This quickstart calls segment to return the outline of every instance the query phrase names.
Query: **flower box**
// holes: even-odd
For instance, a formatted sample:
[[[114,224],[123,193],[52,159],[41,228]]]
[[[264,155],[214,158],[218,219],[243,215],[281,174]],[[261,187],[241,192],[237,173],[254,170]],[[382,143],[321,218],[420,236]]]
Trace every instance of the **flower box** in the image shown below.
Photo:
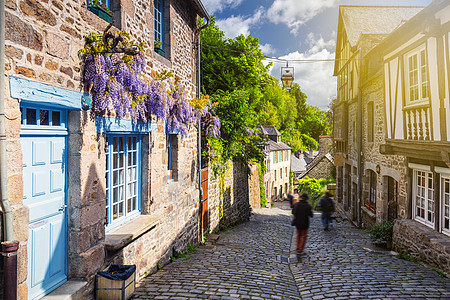
[[[165,57],[165,51],[162,49],[158,47],[156,47],[154,48],[155,52],[164,57]]]
[[[95,6],[88,6],[88,10],[92,12],[98,16],[102,19],[109,23],[111,22],[112,18],[112,14],[111,14],[107,11],[101,7]]]

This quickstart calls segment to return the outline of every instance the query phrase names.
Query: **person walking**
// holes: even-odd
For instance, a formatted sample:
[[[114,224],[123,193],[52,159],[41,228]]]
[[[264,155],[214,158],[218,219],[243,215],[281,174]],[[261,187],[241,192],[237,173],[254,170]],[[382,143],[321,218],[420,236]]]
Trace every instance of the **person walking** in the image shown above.
[[[323,197],[321,199],[319,205],[321,207],[322,213],[322,221],[324,228],[324,230],[329,230],[330,225],[332,225],[332,219],[331,215],[335,210],[334,201],[333,201],[331,193],[327,191]]]
[[[292,191],[289,191],[287,197],[288,200],[290,204],[290,205],[291,210],[294,204],[294,194],[293,196]]]
[[[305,193],[300,196],[300,201],[294,204],[292,209],[292,213],[294,216],[292,223],[293,226],[296,226],[297,232],[297,254],[299,255],[303,254],[303,252],[306,242],[308,232],[309,224],[309,218],[313,216],[312,207],[307,201],[309,197]]]

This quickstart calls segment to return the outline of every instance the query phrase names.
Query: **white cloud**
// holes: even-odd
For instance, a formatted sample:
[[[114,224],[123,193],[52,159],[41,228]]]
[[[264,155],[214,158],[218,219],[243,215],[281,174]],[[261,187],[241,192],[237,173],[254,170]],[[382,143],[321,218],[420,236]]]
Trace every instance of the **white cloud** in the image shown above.
[[[260,45],[260,47],[264,55],[269,56],[275,53],[277,51],[273,48],[272,44],[267,43],[263,45]]]
[[[297,34],[299,27],[323,11],[324,9],[336,6],[339,0],[275,0],[268,10],[267,15],[269,20],[276,24],[282,23],[287,25],[291,29],[291,33]]]
[[[216,20],[216,24],[225,34],[225,38],[234,38],[242,34],[247,37],[250,33],[250,27],[257,24],[261,22],[264,15],[264,9],[260,8],[256,10],[254,15],[249,17],[240,16],[236,16],[232,15],[230,18],[224,19]]]
[[[213,15],[217,12],[221,12],[222,11],[226,8],[234,8],[238,6],[242,3],[243,0],[203,0],[202,2],[204,5],[209,14]]]
[[[302,90],[307,96],[307,103],[311,105],[319,107],[321,109],[326,110],[331,97],[336,96],[336,80],[333,74],[334,62],[325,61],[323,62],[289,62],[289,66],[294,68],[294,82],[299,84]],[[315,60],[334,59],[335,53],[329,50],[335,44],[334,40],[326,41],[320,36],[316,38],[314,34],[308,34],[308,40],[310,47],[307,51],[301,53],[297,51],[288,54],[278,58],[289,60]],[[271,75],[279,79],[281,67],[287,65],[282,62],[276,62],[270,71]]]

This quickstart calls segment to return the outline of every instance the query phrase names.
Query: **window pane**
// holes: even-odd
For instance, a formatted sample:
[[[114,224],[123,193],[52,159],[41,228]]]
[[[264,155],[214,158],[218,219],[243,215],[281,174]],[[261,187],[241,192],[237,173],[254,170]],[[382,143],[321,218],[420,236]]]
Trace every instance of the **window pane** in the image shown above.
[[[36,109],[32,109],[28,108],[26,110],[26,124],[29,125],[36,125]]]
[[[47,110],[40,110],[40,125],[49,125],[49,111]]]
[[[52,111],[52,126],[60,126],[61,122],[60,117],[60,112],[58,111]]]

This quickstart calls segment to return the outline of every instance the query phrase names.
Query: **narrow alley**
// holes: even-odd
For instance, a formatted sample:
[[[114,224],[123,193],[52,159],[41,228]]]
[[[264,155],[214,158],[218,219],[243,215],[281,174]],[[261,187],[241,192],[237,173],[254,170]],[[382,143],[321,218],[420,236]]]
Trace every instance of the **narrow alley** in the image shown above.
[[[196,252],[179,259],[156,273],[140,281],[134,299],[321,299],[325,298],[342,299],[450,299],[450,280],[439,276],[438,273],[419,264],[397,258],[388,252],[374,251],[365,232],[357,229],[345,221],[337,222],[331,231],[323,231],[320,221],[320,214],[315,213],[309,232],[305,255],[298,260],[295,255],[294,228],[290,226],[290,206],[284,202],[271,209],[264,208],[256,210],[250,221],[241,225],[219,234],[219,238],[213,244],[198,247]]]

